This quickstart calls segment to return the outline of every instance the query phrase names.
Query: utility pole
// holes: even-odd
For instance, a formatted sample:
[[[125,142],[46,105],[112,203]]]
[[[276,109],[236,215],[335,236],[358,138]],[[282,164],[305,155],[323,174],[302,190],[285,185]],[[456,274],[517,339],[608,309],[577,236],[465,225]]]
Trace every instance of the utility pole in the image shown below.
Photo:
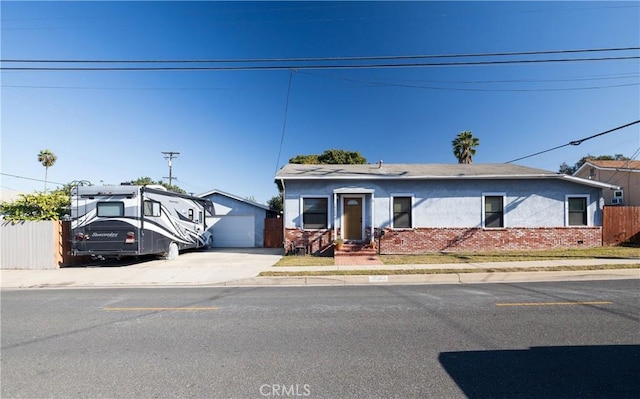
[[[169,177],[163,177],[169,179],[169,185],[172,186],[172,180],[177,178],[172,176],[172,160],[177,157],[177,155],[181,154],[178,152],[171,151],[168,151],[164,152],[160,152],[165,155],[164,159],[168,159],[169,173]]]

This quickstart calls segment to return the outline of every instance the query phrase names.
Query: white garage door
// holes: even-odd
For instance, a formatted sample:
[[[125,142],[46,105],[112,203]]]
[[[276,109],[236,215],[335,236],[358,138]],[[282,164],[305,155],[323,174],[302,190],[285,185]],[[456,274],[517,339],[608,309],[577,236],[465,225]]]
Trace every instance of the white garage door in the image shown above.
[[[255,239],[255,227],[254,216],[222,216],[209,219],[209,221],[214,223],[212,228],[213,236],[213,246],[221,248],[230,247],[254,247]]]

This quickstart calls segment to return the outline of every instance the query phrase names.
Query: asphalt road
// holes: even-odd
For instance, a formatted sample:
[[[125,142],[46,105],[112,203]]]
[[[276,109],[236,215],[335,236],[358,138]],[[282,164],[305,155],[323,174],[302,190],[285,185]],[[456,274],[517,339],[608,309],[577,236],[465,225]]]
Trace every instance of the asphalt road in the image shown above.
[[[640,397],[640,280],[472,285],[249,288],[183,288],[33,290],[3,290],[1,294],[1,398],[9,398],[341,398],[636,398]]]

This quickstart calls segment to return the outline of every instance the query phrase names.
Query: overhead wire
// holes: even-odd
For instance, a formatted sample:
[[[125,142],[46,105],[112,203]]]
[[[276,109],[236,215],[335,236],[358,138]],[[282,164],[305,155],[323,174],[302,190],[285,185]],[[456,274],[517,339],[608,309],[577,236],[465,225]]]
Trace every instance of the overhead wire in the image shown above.
[[[584,142],[603,135],[611,133],[615,131],[620,130],[633,125],[640,123],[640,119],[635,121],[627,124],[599,133],[577,140],[571,141],[568,143],[564,144],[545,150],[541,151],[525,156],[518,158],[505,162],[506,163],[511,163],[539,155],[559,149],[570,145],[575,146],[582,144]]]
[[[16,175],[0,172],[0,175],[16,178],[21,179],[34,181],[50,183],[55,184],[64,185],[67,183],[55,182],[55,181],[39,179],[22,176]]]
[[[248,71],[287,70],[291,69],[304,70],[325,70],[348,69],[377,69],[400,68],[439,67],[466,66],[500,65],[555,63],[598,61],[615,61],[640,59],[640,56],[620,56],[618,57],[578,58],[552,59],[521,60],[487,61],[449,62],[421,63],[386,63],[371,64],[323,65],[319,64],[311,65],[293,65],[271,66],[267,65],[251,66],[209,66],[187,67],[47,67],[0,67],[0,70],[9,71],[148,71]]]
[[[125,63],[258,63],[281,62],[313,62],[336,61],[364,61],[387,60],[422,59],[451,58],[464,58],[511,56],[561,54],[624,51],[640,50],[640,47],[616,47],[612,48],[582,49],[556,50],[545,50],[513,52],[475,53],[447,54],[429,55],[430,54],[407,55],[375,56],[320,57],[264,58],[242,59],[205,59],[181,60],[177,59],[171,60],[78,60],[71,59],[63,60],[27,59],[0,59],[0,62],[19,63],[116,63],[120,64]]]
[[[279,164],[282,150],[283,146],[286,127],[288,113],[291,88],[292,81],[294,70],[290,70],[288,83],[286,100],[284,112],[283,123],[280,143],[277,160],[274,174],[277,174]]]
[[[385,87],[396,87],[431,90],[452,91],[492,92],[523,92],[546,91],[565,91],[588,90],[634,86],[640,85],[640,83],[631,83],[612,85],[593,86],[565,88],[549,88],[527,89],[523,88],[513,89],[464,88],[458,87],[442,87],[400,83],[386,82],[340,77],[332,77],[303,71],[301,73],[313,76],[321,76],[332,79],[351,82],[360,83],[376,86]],[[500,83],[500,81],[480,81],[478,82],[456,82],[459,83]],[[517,81],[503,81],[506,83],[514,83]],[[440,82],[443,83],[457,83],[455,82]],[[628,79],[626,76],[620,78]],[[528,83],[533,83],[533,80]]]
[[[280,70],[299,69],[356,69],[434,67],[496,65],[576,62],[624,60],[640,59],[637,55],[565,58],[522,59],[459,61],[437,62],[415,62],[422,60],[471,58],[517,57],[547,55],[590,53],[616,53],[640,50],[640,47],[615,47],[611,48],[552,50],[511,52],[416,55],[326,57],[265,58],[243,59],[229,59],[137,60],[108,60],[100,59],[94,60],[72,59],[0,59],[1,64],[21,64],[17,66],[0,65],[0,70],[13,71],[199,71]],[[50,66],[61,64],[138,64],[137,66]],[[163,64],[161,66],[140,66],[139,64]],[[184,64],[181,66],[170,66],[166,64]],[[23,66],[25,65],[46,64],[37,66]],[[274,65],[275,62],[284,65]],[[191,64],[206,64],[197,66]]]

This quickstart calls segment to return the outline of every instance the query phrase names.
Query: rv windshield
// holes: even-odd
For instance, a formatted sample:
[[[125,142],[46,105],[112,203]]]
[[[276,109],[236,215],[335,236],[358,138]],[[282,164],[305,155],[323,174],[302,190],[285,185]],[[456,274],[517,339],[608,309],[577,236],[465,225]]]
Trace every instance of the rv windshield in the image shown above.
[[[101,202],[97,204],[97,217],[115,217],[124,216],[124,202]]]

